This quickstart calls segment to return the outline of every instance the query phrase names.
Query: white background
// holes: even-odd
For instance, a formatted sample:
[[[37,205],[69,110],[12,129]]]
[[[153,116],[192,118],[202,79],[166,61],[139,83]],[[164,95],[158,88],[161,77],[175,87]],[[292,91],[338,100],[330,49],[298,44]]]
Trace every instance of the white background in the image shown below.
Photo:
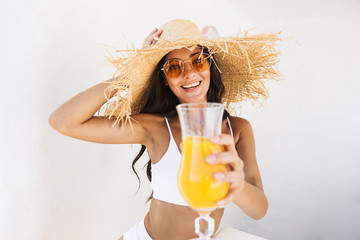
[[[142,186],[136,195],[137,181],[131,170],[131,162],[140,146],[95,144],[65,137],[51,129],[47,121],[49,116],[60,104],[81,91],[111,77],[115,69],[105,62],[105,45],[123,49],[132,42],[139,47],[148,33],[170,19],[185,18],[194,21],[198,26],[215,25],[220,34],[224,36],[255,27],[254,33],[265,31],[272,32],[281,30],[285,39],[279,47],[282,52],[280,67],[284,75],[283,81],[268,84],[272,95],[262,108],[257,105],[243,104],[241,115],[252,123],[257,143],[257,157],[270,207],[266,216],[258,221],[250,219],[235,205],[228,205],[221,227],[230,226],[265,238],[277,240],[316,239],[360,239],[360,156],[359,151],[360,113],[359,44],[360,2],[356,0],[338,1],[324,0],[288,1],[284,0],[232,1],[142,1],[58,0],[22,0],[10,1],[0,0],[0,81],[0,240],[7,240],[73,240],[113,240],[118,238],[146,213],[145,200],[151,191],[142,171],[144,157],[137,170],[142,173]]]

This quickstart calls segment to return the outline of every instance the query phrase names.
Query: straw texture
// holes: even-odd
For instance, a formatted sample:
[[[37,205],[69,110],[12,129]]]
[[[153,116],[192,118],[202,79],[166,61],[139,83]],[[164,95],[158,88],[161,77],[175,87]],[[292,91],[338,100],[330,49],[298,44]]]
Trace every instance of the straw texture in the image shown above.
[[[160,27],[163,31],[160,37],[155,44],[146,49],[137,49],[117,50],[120,56],[108,56],[108,61],[114,65],[117,70],[115,75],[119,75],[116,81],[107,88],[104,95],[110,100],[107,93],[115,91],[115,97],[112,101],[108,101],[104,108],[104,115],[110,118],[116,118],[114,125],[122,121],[129,121],[131,114],[139,113],[146,102],[148,93],[150,77],[156,66],[163,56],[175,49],[188,48],[192,48],[198,45],[205,46],[209,49],[211,56],[215,59],[217,67],[220,71],[225,90],[222,100],[231,111],[231,105],[238,103],[245,100],[255,100],[264,99],[268,97],[268,91],[265,85],[265,81],[270,79],[277,80],[281,75],[277,67],[279,59],[280,52],[276,49],[277,43],[281,39],[278,33],[250,35],[246,32],[233,36],[208,39],[204,38],[195,24],[187,20],[173,20]]]

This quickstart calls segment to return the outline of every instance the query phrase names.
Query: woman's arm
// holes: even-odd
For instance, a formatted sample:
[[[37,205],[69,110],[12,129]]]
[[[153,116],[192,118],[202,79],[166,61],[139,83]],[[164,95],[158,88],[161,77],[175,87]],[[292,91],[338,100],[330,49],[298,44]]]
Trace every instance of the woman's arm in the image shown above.
[[[107,100],[104,95],[105,88],[115,79],[110,79],[106,81],[98,84],[82,92],[71,98],[64,103],[59,107],[50,115],[49,120],[50,125],[57,130],[61,130],[65,128],[70,128],[76,126],[85,122],[91,118],[101,106],[105,104]],[[110,92],[109,96],[110,98],[115,94]]]
[[[52,128],[61,133],[67,136],[78,139],[88,141],[100,143],[136,143],[145,144],[149,137],[146,130],[141,123],[147,120],[150,116],[140,114],[131,116],[136,121],[132,121],[132,125],[133,129],[131,129],[130,124],[125,124],[113,126],[114,120],[103,117],[93,116],[107,100],[104,95],[104,91],[115,78],[113,78],[98,84],[78,94],[67,101],[54,111],[50,116],[48,121]],[[107,93],[110,99],[115,93]]]
[[[152,136],[154,136],[148,132],[157,132],[157,128],[156,123],[159,121],[154,121],[155,116],[148,114],[142,114],[132,115],[132,127],[129,123],[113,126],[114,121],[103,117],[98,117],[94,116],[98,109],[105,104],[107,100],[104,96],[104,92],[108,85],[117,78],[116,77],[96,85],[78,94],[67,101],[54,111],[49,118],[49,124],[57,131],[67,136],[83,140],[100,143],[137,143],[146,145],[151,141],[153,142]],[[147,48],[154,43],[154,37],[159,37],[163,31],[156,28],[144,39],[143,48]],[[108,94],[109,99],[113,96],[114,92]],[[142,123],[146,123],[146,128]]]
[[[239,157],[243,161],[244,165],[243,169],[245,174],[245,179],[244,185],[241,191],[236,191],[233,202],[239,206],[242,209],[250,216],[255,219],[260,219],[264,217],[267,211],[268,207],[268,201],[263,191],[262,181],[257,162],[256,158],[255,147],[255,141],[251,123],[244,119],[241,119],[242,125],[241,131],[238,142],[236,144],[236,149]]]
[[[232,122],[233,128],[237,128],[241,130],[236,145],[232,136],[223,134],[213,139],[213,142],[224,146],[225,151],[221,153],[215,154],[209,159],[211,164],[216,164],[220,163],[228,165],[229,171],[225,173],[215,174],[214,178],[218,181],[230,182],[230,188],[226,197],[217,203],[219,207],[225,206],[232,201],[242,209],[246,214],[254,219],[260,219],[264,217],[268,208],[268,201],[263,191],[261,178],[256,159],[255,150],[255,141],[251,125],[247,120],[240,118],[233,118],[236,119]]]

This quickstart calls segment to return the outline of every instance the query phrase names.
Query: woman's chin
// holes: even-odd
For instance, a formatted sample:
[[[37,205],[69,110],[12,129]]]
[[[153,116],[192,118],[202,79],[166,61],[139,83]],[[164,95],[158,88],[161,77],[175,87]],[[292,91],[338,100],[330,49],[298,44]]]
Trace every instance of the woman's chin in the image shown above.
[[[206,96],[204,97],[195,97],[189,98],[179,99],[179,102],[182,103],[196,103],[207,102],[207,100]]]

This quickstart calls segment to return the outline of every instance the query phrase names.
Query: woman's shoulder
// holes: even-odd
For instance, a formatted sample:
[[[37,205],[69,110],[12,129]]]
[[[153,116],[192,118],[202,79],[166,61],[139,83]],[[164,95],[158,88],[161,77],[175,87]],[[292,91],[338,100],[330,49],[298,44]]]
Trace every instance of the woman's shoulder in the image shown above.
[[[241,129],[246,128],[252,127],[251,126],[251,125],[250,121],[244,118],[235,116],[229,116],[229,117],[232,127],[233,125]]]
[[[229,116],[230,121],[232,129],[234,133],[234,137],[236,141],[237,142],[243,138],[241,137],[248,137],[248,133],[252,135],[252,126],[249,120],[246,119],[241,117],[233,116]]]

